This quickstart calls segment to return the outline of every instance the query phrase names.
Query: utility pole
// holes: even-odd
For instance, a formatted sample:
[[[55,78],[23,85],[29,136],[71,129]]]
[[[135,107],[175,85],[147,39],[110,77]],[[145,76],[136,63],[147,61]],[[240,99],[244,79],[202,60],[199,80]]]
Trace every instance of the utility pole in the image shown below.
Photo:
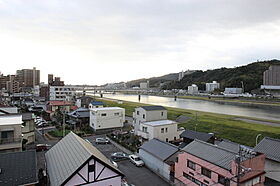
[[[241,147],[239,144],[239,153],[236,157],[237,167],[237,186],[240,186],[240,181],[241,173],[240,175],[241,169]]]

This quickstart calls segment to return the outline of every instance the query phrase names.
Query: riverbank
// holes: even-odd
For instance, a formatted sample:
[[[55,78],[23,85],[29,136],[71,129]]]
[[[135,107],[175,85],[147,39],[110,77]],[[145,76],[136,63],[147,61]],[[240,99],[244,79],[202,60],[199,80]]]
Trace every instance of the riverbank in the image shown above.
[[[239,118],[243,118],[248,120],[235,120],[236,116],[204,112],[177,108],[166,107],[168,111],[168,119],[174,120],[182,115],[193,118],[185,122],[179,124],[179,126],[187,129],[210,133],[215,133],[216,137],[228,139],[234,142],[250,146],[255,146],[255,139],[258,134],[262,134],[261,137],[265,137],[280,138],[280,127],[273,126],[254,123],[249,120],[268,122],[273,122],[280,125],[280,121],[278,122],[267,120],[263,120],[254,118],[244,117],[237,117]],[[134,111],[135,107],[147,105],[149,104],[138,103],[134,102],[122,101],[122,105],[115,100],[106,98],[101,100],[108,106],[116,106],[121,107],[126,109],[126,115],[131,116]]]

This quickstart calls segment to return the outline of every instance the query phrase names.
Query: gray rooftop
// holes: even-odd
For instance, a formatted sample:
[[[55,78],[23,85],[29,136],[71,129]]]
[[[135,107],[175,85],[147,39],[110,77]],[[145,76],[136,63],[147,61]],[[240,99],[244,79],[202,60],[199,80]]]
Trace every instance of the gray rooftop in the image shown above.
[[[154,138],[155,139],[150,140],[142,145],[140,148],[151,154],[159,159],[163,161],[170,157],[171,156],[179,150],[177,147],[169,143],[165,142],[159,140]]]
[[[235,160],[237,154],[231,151],[230,151],[218,146],[198,140],[195,140],[192,142],[182,149],[182,150],[199,158],[209,162],[218,166],[224,168],[228,170],[231,170],[231,164],[233,160]]]
[[[22,152],[2,153],[0,155],[0,166],[1,170],[0,179],[0,185],[25,185],[34,184],[38,183],[38,180],[36,168],[36,152],[34,151],[26,151]]]
[[[270,159],[275,161],[280,162],[280,139],[277,139],[266,137],[259,143],[258,143],[254,149],[257,152],[263,153],[265,154],[267,159]]]
[[[142,106],[140,107],[147,111],[158,110],[166,110],[166,108],[162,106]]]
[[[210,138],[214,136],[215,135],[211,134],[200,132],[190,130],[186,129],[181,135],[180,133],[180,137],[192,139],[197,139],[207,142]]]
[[[81,165],[87,161],[92,157],[94,157],[98,159],[109,167],[122,175],[122,173],[116,168],[112,164],[104,155],[91,144],[83,139],[72,132],[71,132],[62,139],[45,154],[48,172],[51,185],[55,186],[63,184],[66,180],[68,178],[73,175],[73,174]]]
[[[86,118],[90,117],[89,113],[89,109],[87,108],[79,108],[74,111],[67,114],[70,116],[76,118]]]

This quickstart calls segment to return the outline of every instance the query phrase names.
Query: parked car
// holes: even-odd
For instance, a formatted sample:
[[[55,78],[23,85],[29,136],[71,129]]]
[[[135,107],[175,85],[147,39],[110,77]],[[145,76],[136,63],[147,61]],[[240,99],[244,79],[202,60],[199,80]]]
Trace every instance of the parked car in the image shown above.
[[[129,155],[129,160],[138,167],[143,166],[144,166],[144,162],[141,160],[139,156],[135,155]]]
[[[116,152],[111,154],[111,159],[115,161],[117,161],[124,160],[129,158],[128,155],[122,152]]]
[[[96,138],[96,141],[95,139],[96,144],[108,144],[111,142],[107,139],[103,138]]]
[[[51,146],[47,144],[37,144],[36,147],[36,151],[44,151],[49,150],[47,149]]]

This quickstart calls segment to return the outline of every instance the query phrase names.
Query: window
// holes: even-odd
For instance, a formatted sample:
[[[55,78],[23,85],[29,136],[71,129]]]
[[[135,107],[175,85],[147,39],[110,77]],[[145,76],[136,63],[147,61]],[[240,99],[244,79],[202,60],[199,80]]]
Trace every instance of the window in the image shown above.
[[[196,164],[193,162],[189,160],[187,160],[187,167],[192,168],[190,169],[195,170],[195,168]]]
[[[95,167],[93,166],[95,165],[89,165],[88,168],[89,173],[90,172],[94,172]]]
[[[165,132],[167,133],[168,132],[168,128],[165,128]]]
[[[25,126],[26,126],[26,122],[23,122],[22,125]]]
[[[137,111],[137,115],[139,115],[139,111]]]
[[[183,171],[183,176],[190,180],[196,184],[200,186],[201,185],[203,185],[203,183],[202,183],[198,180],[184,172]]]
[[[163,116],[163,112],[161,112],[161,116]]]
[[[176,140],[176,137],[174,137],[174,140]]]
[[[202,167],[201,172],[201,174],[209,178],[211,178],[211,171],[209,169]]]
[[[145,119],[145,114],[143,114],[143,119]]]
[[[254,178],[246,182],[245,181],[245,186],[251,186],[255,185],[260,182],[260,177],[255,177],[257,178]]]
[[[218,176],[218,183],[219,183],[225,186],[230,186],[230,180],[229,180],[223,176],[219,175]]]
[[[147,132],[147,127],[142,127],[142,131],[145,132]]]
[[[168,142],[168,138],[166,138],[166,142]]]
[[[114,116],[119,116],[119,113],[114,113]]]
[[[164,133],[164,128],[161,128],[161,133]]]
[[[107,114],[106,113],[102,113],[101,116],[106,116]]]

